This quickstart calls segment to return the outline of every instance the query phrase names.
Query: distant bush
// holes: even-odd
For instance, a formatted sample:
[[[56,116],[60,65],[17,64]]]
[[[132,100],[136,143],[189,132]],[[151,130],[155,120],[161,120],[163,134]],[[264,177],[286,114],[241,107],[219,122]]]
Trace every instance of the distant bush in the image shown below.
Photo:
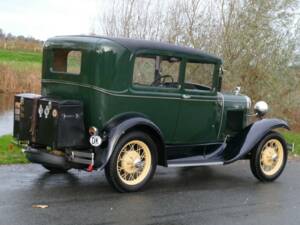
[[[43,41],[38,40],[32,37],[26,37],[19,35],[21,36],[15,36],[10,33],[6,34],[0,27],[0,49],[15,50],[19,50],[35,52],[40,52],[42,51]]]

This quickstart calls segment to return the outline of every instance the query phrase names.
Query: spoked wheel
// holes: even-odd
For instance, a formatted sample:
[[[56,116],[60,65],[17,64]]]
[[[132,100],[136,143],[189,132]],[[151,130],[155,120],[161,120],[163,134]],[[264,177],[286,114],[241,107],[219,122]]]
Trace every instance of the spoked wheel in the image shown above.
[[[280,134],[276,132],[271,132],[261,141],[258,147],[252,154],[250,163],[252,172],[256,178],[264,182],[273,181],[278,178],[284,169],[286,164],[287,158],[287,149],[286,142]]]
[[[142,188],[152,177],[155,171],[157,162],[157,157],[156,146],[152,139],[146,134],[141,132],[134,132],[126,135],[120,140],[115,149],[105,169],[106,177],[111,185],[119,191],[122,192],[127,192],[136,191]]]

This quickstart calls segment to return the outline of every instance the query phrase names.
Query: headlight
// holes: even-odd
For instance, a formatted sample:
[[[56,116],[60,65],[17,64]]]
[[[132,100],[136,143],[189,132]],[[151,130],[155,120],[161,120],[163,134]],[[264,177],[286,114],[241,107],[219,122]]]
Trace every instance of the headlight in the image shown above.
[[[248,96],[245,96],[246,100],[246,106],[248,111],[251,107],[251,103],[252,105],[251,100]]]
[[[255,113],[260,117],[262,117],[268,112],[268,108],[269,108],[267,103],[264,101],[259,101],[255,104],[254,109]]]

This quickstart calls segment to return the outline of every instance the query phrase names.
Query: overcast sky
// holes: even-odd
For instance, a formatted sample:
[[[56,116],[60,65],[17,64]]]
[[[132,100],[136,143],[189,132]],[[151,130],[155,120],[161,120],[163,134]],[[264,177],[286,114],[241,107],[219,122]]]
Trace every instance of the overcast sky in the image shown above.
[[[55,35],[74,34],[87,34],[91,31],[95,19],[103,7],[101,7],[101,0],[0,0],[0,28],[2,28],[5,33],[10,33],[17,35],[31,36],[43,40]]]

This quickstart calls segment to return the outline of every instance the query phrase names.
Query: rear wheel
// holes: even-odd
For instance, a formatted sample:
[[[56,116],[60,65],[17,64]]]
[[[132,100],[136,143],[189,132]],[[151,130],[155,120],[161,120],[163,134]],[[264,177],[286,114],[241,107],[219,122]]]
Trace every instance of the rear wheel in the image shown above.
[[[67,173],[69,169],[65,169],[51,166],[47,165],[42,165],[43,167],[49,171],[49,172],[54,174],[55,173]]]
[[[148,181],[152,178],[156,169],[157,161],[157,149],[156,145],[150,136],[145,133],[135,131],[137,132],[132,132],[125,135],[120,139],[114,150],[108,163],[105,168],[105,174],[107,179],[112,186],[117,190],[121,192],[131,192],[139,190],[145,186]]]
[[[279,133],[275,132],[270,132],[259,144],[256,150],[252,152],[250,163],[251,170],[254,176],[261,181],[265,182],[269,182],[273,181],[279,177],[283,171],[285,167],[287,159],[288,153],[286,143],[283,137]]]

